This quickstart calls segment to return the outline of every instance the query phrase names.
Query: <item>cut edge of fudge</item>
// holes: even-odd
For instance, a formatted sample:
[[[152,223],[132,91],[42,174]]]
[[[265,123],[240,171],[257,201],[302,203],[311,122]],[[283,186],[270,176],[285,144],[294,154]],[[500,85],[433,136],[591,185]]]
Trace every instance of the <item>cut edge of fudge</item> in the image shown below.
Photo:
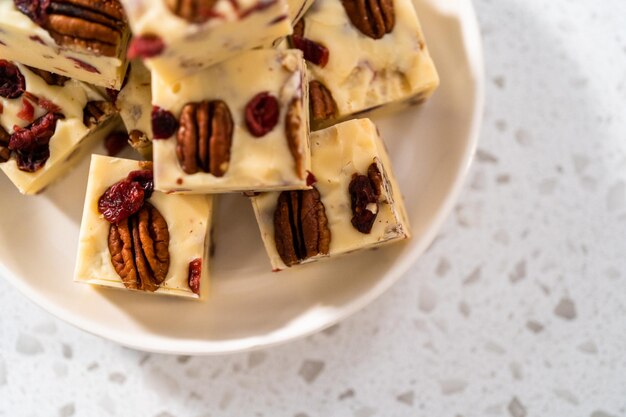
[[[373,248],[405,240],[411,237],[410,226],[406,208],[395,177],[391,169],[389,156],[374,124],[368,119],[355,119],[331,127],[323,131],[314,132],[310,138],[314,143],[320,135],[333,134],[339,139],[339,130],[354,128],[371,137],[377,155],[372,155],[370,165],[362,172],[355,172],[350,180],[350,187],[346,187],[344,197],[337,197],[336,193],[341,191],[334,185],[329,185],[330,198],[322,184],[326,180],[330,184],[334,180],[317,175],[313,190],[298,190],[294,191],[265,193],[252,197],[251,201],[260,230],[265,248],[269,256],[274,272],[292,266],[305,264],[354,252]],[[362,246],[346,244],[340,241],[334,249],[333,237],[342,228],[352,231],[352,236],[344,239],[358,239],[352,228],[358,230],[358,226],[364,230],[359,232],[365,236],[375,228],[381,233],[377,239]],[[376,215],[372,221],[368,216],[357,216],[351,205],[353,181],[355,185],[354,195],[372,195],[372,190],[379,189],[380,193],[374,193],[372,204],[376,204]],[[387,210],[383,216],[389,216],[395,222],[390,226],[378,226],[377,219],[382,210]],[[329,210],[340,210],[328,204],[339,204],[343,216],[331,214]],[[314,176],[315,174],[316,156],[316,146],[312,145]],[[297,213],[316,213],[312,219],[310,215],[303,217]],[[282,231],[279,239],[275,227],[280,227]],[[341,223],[335,223],[338,217],[342,217]],[[361,203],[361,209],[369,207]],[[314,236],[314,239],[306,238],[306,235]],[[345,187],[347,181],[342,181]],[[321,200],[321,206],[316,200]]]
[[[247,52],[180,81],[174,89],[163,83],[158,74],[153,73],[153,116],[155,176],[155,188],[164,192],[181,194],[212,193],[231,193],[294,189],[306,189],[311,160],[310,151],[307,75],[302,53],[296,50],[261,49]],[[225,80],[218,75],[243,72],[242,82]],[[204,79],[220,79],[220,85],[205,85]],[[256,103],[263,103],[264,113],[258,113]],[[276,74],[275,81],[269,82],[265,75]],[[204,122],[199,124],[198,120],[205,120],[210,128],[202,129]],[[273,117],[267,117],[267,109],[272,109]],[[283,168],[280,157],[289,162]],[[268,70],[259,68],[268,64]],[[205,144],[203,131],[207,131]],[[243,71],[250,68],[254,71]]]
[[[5,58],[26,64],[39,69],[66,76],[98,86],[115,89],[120,89],[127,66],[126,51],[131,37],[131,33],[120,4],[117,0],[106,0],[107,5],[94,9],[87,6],[85,2],[67,2],[53,1],[48,4],[49,10],[43,11],[26,5],[21,9],[15,6],[13,1],[5,0],[0,6],[0,15],[5,14],[10,21],[0,24],[3,28],[0,38],[0,55]],[[62,3],[63,11],[56,11],[60,7],[57,3]],[[74,15],[69,23],[66,15]]]
[[[127,219],[112,223],[119,214],[116,210],[101,211],[101,199],[104,194],[114,193],[113,189],[121,183],[133,178],[143,189],[147,186],[142,171],[151,170],[152,163],[98,155],[92,155],[90,172],[81,225],[77,260],[74,275],[74,282],[89,284],[99,288],[109,288],[202,300],[207,298],[210,288],[210,249],[213,211],[213,198],[209,196],[171,196],[155,191],[143,204],[140,210]],[[143,243],[142,230],[150,230],[148,241],[152,243],[148,248],[142,245],[141,256],[133,258],[132,268],[124,270],[111,259],[123,259],[123,250],[131,245],[135,255],[137,244],[132,243],[135,236]],[[167,229],[167,261],[163,255],[163,233]],[[129,230],[131,240],[124,241],[125,230]],[[192,220],[191,226],[185,219],[179,220],[181,216]],[[153,250],[155,255],[151,257],[145,254]],[[145,267],[147,261],[148,265],[141,276],[140,269]],[[100,174],[105,178],[95,178],[95,174]],[[120,271],[124,271],[124,278],[120,275]],[[179,251],[172,252],[172,246]]]
[[[420,104],[430,97],[439,86],[439,77],[425,40],[421,24],[411,0],[394,0],[395,14],[391,27],[380,33],[368,33],[373,29],[348,12],[350,2],[334,2],[330,0],[320,0],[294,28],[294,33],[289,39],[292,46],[304,51],[311,82],[311,123],[313,130],[319,130],[340,122],[369,115],[395,112],[407,107]],[[394,51],[401,47],[395,43],[403,38],[410,49],[409,54],[383,54],[385,61],[398,59],[391,67],[383,67],[371,55],[389,49]],[[343,36],[344,54],[340,48],[343,40],[330,37],[337,32]],[[363,47],[363,56],[360,60],[352,56]],[[327,15],[331,13],[339,17],[330,24]],[[334,56],[338,53],[342,56],[338,59]]]
[[[102,139],[120,124],[115,109],[98,90],[82,82],[6,60],[0,60],[6,76],[12,82],[4,84],[0,104],[3,110],[0,114],[0,168],[23,194],[31,195],[39,192],[69,171],[73,166],[78,161],[92,149],[91,145]]]

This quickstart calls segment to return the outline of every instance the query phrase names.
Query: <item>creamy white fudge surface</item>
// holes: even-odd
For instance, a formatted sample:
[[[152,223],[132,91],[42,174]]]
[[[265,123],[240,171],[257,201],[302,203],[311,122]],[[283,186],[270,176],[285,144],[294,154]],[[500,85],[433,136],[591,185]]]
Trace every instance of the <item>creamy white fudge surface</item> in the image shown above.
[[[169,244],[170,265],[166,278],[155,293],[192,298],[204,297],[208,293],[209,279],[209,261],[208,252],[212,212],[212,198],[208,196],[193,196],[169,195],[155,191],[148,201],[159,211],[167,222],[170,239]],[[113,266],[108,245],[108,238],[111,225],[98,211],[98,202],[103,193],[112,185],[125,178],[131,171],[144,169],[141,162],[97,155],[93,155],[90,170],[79,240],[79,246],[74,281],[122,289],[126,288]],[[200,287],[200,295],[194,293],[189,286],[189,263],[196,259],[202,259],[202,273]]]
[[[392,103],[408,101],[415,97],[416,101],[422,101],[431,95],[439,84],[438,74],[428,51],[417,15],[411,0],[393,0],[395,24],[391,32],[378,39],[367,36],[352,23],[341,1],[335,0],[316,0],[304,17],[304,37],[321,45],[328,49],[328,62],[324,67],[308,62],[311,78],[320,82],[331,92],[336,106],[336,116],[320,123],[311,121],[315,128],[323,127],[361,112]]]
[[[391,169],[391,163],[384,145],[373,122],[368,119],[358,119],[341,123],[326,129],[311,133],[312,171],[317,181],[313,185],[319,192],[324,208],[330,235],[329,251],[307,259],[301,259],[299,263],[308,263],[322,258],[331,257],[406,239],[410,237],[409,224],[402,195]],[[357,230],[352,223],[353,211],[349,188],[354,175],[367,175],[369,167],[375,163],[382,176],[382,191],[378,201],[378,207],[367,207],[377,214],[369,233],[363,233]],[[280,192],[262,193],[251,199],[264,244],[274,270],[281,270],[287,267],[277,250],[275,228],[275,215]]]
[[[152,153],[152,145],[151,112],[152,107],[151,98],[151,76],[150,72],[140,60],[134,60],[130,65],[126,83],[118,95],[116,101],[116,106],[119,110],[122,119],[127,130],[130,135],[131,144],[144,158],[151,159]]]
[[[103,139],[109,131],[115,127],[115,118],[108,118],[95,127],[87,127],[83,122],[83,110],[89,101],[103,101],[107,99],[95,89],[84,83],[70,79],[65,82],[63,86],[48,85],[44,79],[27,68],[23,65],[14,63],[24,78],[26,91],[19,97],[11,99],[0,96],[0,126],[9,134],[14,133],[15,127],[25,128],[49,112],[42,105],[49,107],[50,103],[57,107],[56,113],[60,113],[65,117],[57,120],[55,129],[49,143],[50,155],[43,167],[33,173],[20,170],[14,156],[0,164],[0,168],[23,194],[35,194],[54,181],[69,168],[68,158],[76,156],[79,146],[89,146],[88,142],[92,143],[99,139]],[[28,105],[34,108],[33,117],[24,117],[23,112]]]
[[[27,16],[19,11],[12,0],[0,0],[0,57],[6,59],[22,63],[33,67],[60,74],[81,81],[107,88],[120,89],[127,68],[126,50],[130,36],[130,31],[124,31],[115,55],[111,56],[96,54],[88,49],[69,46],[59,45],[51,36],[48,31],[38,25]]]
[[[233,123],[232,144],[230,148],[230,159],[223,177],[202,171],[188,175],[182,168],[177,156],[177,133],[167,139],[154,139],[153,146],[156,189],[167,192],[200,193],[216,193],[306,188],[306,171],[310,169],[310,155],[308,139],[308,116],[306,72],[301,52],[296,50],[257,50],[248,52],[196,74],[170,86],[153,73],[153,104],[172,113],[178,121],[185,104],[206,101],[222,100],[229,107]],[[254,97],[265,91],[277,99],[279,107],[277,123],[273,129],[260,138],[253,135],[246,124],[246,106]],[[300,163],[298,165],[287,140],[287,115],[294,102],[296,106],[295,116],[301,121],[296,133],[298,142],[297,154]]]
[[[311,6],[315,0],[287,0],[289,8],[289,18],[292,23],[295,23],[300,20]]]
[[[160,79],[171,83],[250,49],[271,45],[274,41],[291,33],[292,27],[289,18],[289,9],[286,0],[218,0],[210,11],[210,17],[205,22],[199,23],[190,22],[174,13],[168,5],[168,0],[122,0],[133,32],[136,39],[157,37],[162,41],[163,49],[156,55],[145,60],[148,67],[159,75]]]

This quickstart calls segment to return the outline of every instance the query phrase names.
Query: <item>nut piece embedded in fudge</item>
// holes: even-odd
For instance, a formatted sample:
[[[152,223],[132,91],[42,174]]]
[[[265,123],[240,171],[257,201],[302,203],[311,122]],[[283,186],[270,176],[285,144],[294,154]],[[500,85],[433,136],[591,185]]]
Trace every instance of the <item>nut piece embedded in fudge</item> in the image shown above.
[[[253,48],[271,46],[273,42],[291,33],[292,29],[286,0],[121,0],[127,13],[134,37],[129,48],[129,57],[144,58],[148,68],[158,73],[160,78],[169,84]]]
[[[210,234],[212,210],[212,198],[208,196],[191,196],[169,195],[153,190],[153,178],[152,163],[93,155],[90,170],[79,241],[78,256],[74,280],[94,285],[199,299],[208,289],[208,249]]]
[[[36,194],[63,174],[90,148],[89,144],[105,137],[108,132],[115,127],[117,119],[113,105],[95,89],[81,82],[52,74],[42,70],[33,69],[23,65],[0,59],[0,168],[23,194]]]
[[[303,50],[310,73],[310,108],[312,129],[319,129],[381,107],[391,108],[393,103],[399,107],[420,103],[430,96],[439,85],[439,78],[427,48],[417,15],[411,0],[375,0],[372,4],[354,0],[317,0],[294,28],[294,32],[290,39],[291,46]]]
[[[151,99],[151,74],[141,61],[135,60],[130,64],[124,85],[118,94],[114,94],[115,98],[115,104],[118,110],[126,128],[129,136],[128,140],[131,146],[144,158],[150,160],[152,159],[152,145],[151,112],[152,108]]]
[[[274,270],[280,270],[291,266],[403,240],[410,237],[409,226],[403,200],[392,172],[389,158],[375,125],[368,119],[359,119],[341,123],[329,128],[311,133],[312,173],[312,189],[264,193],[251,198],[263,240]]]
[[[82,0],[1,0],[0,5],[0,57],[25,64],[29,66],[103,87],[120,89],[127,65],[126,54],[130,33],[124,12],[118,0],[101,0],[97,2]]]
[[[155,185],[158,190],[166,192],[201,193],[214,193],[294,189],[306,189],[307,170],[311,170],[308,135],[307,88],[304,60],[300,51],[255,50],[243,54],[180,81],[174,86],[168,86],[153,72],[153,101],[152,124],[154,137],[153,152],[155,167]]]

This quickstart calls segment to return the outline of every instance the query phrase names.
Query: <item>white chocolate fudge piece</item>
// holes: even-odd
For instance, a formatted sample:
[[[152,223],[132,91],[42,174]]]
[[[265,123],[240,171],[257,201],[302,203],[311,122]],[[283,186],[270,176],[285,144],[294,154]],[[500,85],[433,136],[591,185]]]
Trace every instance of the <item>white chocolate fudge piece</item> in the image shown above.
[[[102,0],[95,3],[82,0],[51,0],[47,2],[38,2],[26,0],[0,0],[0,57],[30,66],[107,88],[120,89],[127,66],[126,53],[130,32],[121,6],[117,0]],[[20,11],[19,7],[29,11],[32,18]]]
[[[79,149],[86,149],[96,140],[103,139],[110,130],[114,128],[116,119],[113,106],[95,89],[81,82],[38,70],[31,70],[23,65],[0,59],[0,135],[0,168],[23,194],[35,194],[66,172],[81,153]]]
[[[408,220],[401,194],[392,172],[389,158],[375,125],[368,119],[356,119],[311,134],[312,170],[316,180],[311,190],[264,193],[251,198],[263,240],[274,270],[281,270],[287,267],[407,239],[410,235]]]
[[[122,89],[117,96],[116,101],[116,106],[119,110],[121,117],[129,135],[129,141],[132,147],[140,153],[145,159],[152,159],[152,141],[153,137],[151,127],[151,75],[149,70],[145,67],[141,61],[137,60],[130,64],[126,81]]]
[[[311,83],[311,122],[314,129],[322,128],[355,115],[394,103],[403,105],[418,104],[430,96],[439,85],[439,78],[427,48],[417,15],[411,0],[389,0],[385,9],[388,22],[384,26],[370,27],[368,19],[362,20],[358,12],[359,3],[355,0],[317,0],[294,30],[291,41],[294,46],[304,50],[310,72]]]
[[[310,155],[308,139],[307,85],[304,60],[300,51],[255,50],[250,51],[187,78],[170,87],[153,72],[153,115],[155,188],[163,192],[215,193],[306,188],[306,171],[310,169]]]
[[[289,18],[292,23],[293,24],[297,23],[304,15],[311,6],[315,0],[287,0],[289,8]]]
[[[141,210],[116,224],[110,223],[100,211],[100,198],[118,182],[128,180],[133,172],[150,172],[151,163],[93,155],[90,170],[79,241],[78,255],[74,280],[94,285],[192,298],[204,297],[208,291],[209,277],[208,252],[212,211],[212,198],[208,196],[193,196],[169,195],[155,191],[143,204]]]
[[[134,35],[129,51],[130,56],[144,58],[148,67],[159,74],[160,79],[170,84],[182,78],[248,50],[264,46],[270,46],[274,41],[291,33],[292,27],[290,23],[287,0],[218,0],[214,2],[203,0],[180,1],[172,0],[122,0]]]

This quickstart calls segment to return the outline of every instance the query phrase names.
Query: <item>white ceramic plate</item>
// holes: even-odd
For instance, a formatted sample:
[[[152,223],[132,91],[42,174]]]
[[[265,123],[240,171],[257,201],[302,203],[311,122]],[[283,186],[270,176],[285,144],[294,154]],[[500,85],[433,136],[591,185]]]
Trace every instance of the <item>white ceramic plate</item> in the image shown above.
[[[85,330],[127,346],[148,351],[191,354],[216,354],[239,351],[280,343],[318,331],[335,323],[362,308],[383,293],[405,272],[432,241],[438,229],[453,205],[474,153],[483,107],[483,67],[481,43],[476,19],[470,0],[415,0],[431,51],[441,75],[441,87],[425,106],[377,120],[390,152],[411,219],[414,235],[411,242],[277,273],[271,272],[249,202],[245,197],[235,195],[222,198],[216,222],[216,252],[212,267],[212,288],[209,300],[203,303],[107,289],[99,289],[71,282],[73,273],[88,166],[86,161],[68,177],[38,197],[21,197],[4,176],[0,180],[0,273],[32,300],[56,316]]]

